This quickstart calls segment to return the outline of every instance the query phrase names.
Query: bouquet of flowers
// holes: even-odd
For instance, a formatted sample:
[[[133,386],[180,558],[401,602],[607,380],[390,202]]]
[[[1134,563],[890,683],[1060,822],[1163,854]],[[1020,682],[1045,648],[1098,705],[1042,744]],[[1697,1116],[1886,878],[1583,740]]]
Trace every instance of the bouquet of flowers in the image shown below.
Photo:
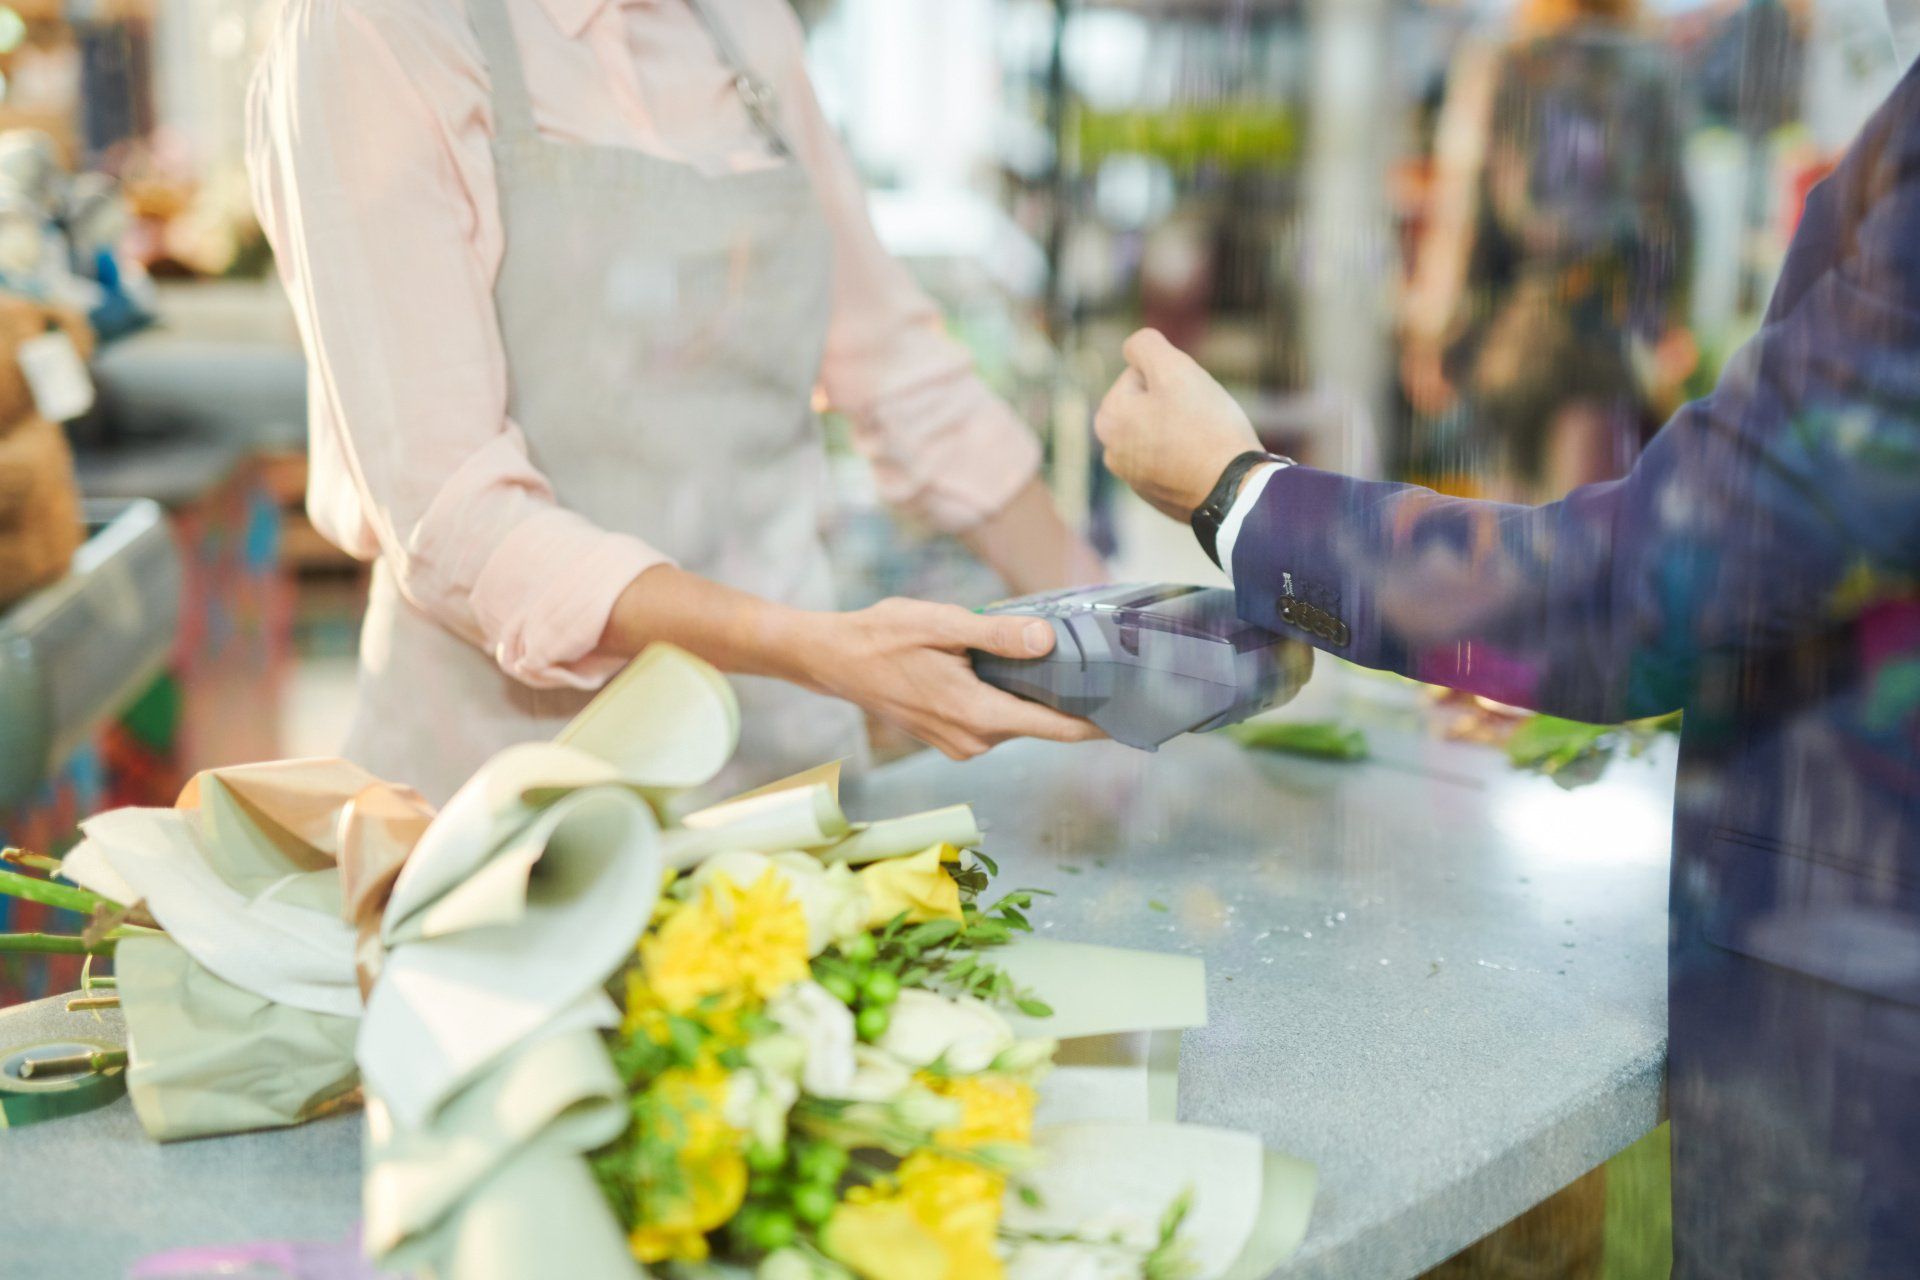
[[[617,1140],[591,1156],[595,1173],[641,1262],[704,1262],[713,1252],[760,1263],[762,1276],[922,1279],[1002,1275],[1004,1250],[1021,1270],[1030,1246],[1081,1243],[1132,1276],[1187,1275],[1180,1201],[1164,1207],[1150,1236],[1089,1239],[1017,1229],[1002,1219],[1009,1192],[1031,1210],[1043,1200],[1023,1179],[1038,1158],[1032,1141],[1038,1090],[1055,1052],[1050,1038],[1018,1038],[996,1005],[1038,1019],[1053,1010],[992,961],[992,953],[1027,931],[1031,892],[1013,892],[981,905],[994,865],[983,855],[940,843],[908,857],[874,862],[858,872],[802,852],[717,854],[671,884],[620,983],[624,1016],[611,1053],[630,1100],[630,1122]]]
[[[1262,1275],[1299,1242],[1312,1196],[1311,1171],[1240,1133],[1172,1123],[1177,1031],[1205,1020],[1199,961],[1039,939],[1029,929],[1030,891],[993,892],[994,865],[966,805],[862,824],[844,814],[835,765],[702,809],[686,799],[722,769],[738,737],[738,705],[718,672],[681,651],[659,646],[642,655],[557,741],[503,751],[437,813],[416,795],[335,760],[254,766],[202,775],[173,810],[125,810],[96,817],[59,871],[95,896],[90,945],[112,947],[128,1033],[127,1090],[148,1133],[161,1140],[296,1123],[364,1097],[367,1113],[364,1245],[382,1266],[468,1280],[755,1273],[767,1280],[964,1280]]]

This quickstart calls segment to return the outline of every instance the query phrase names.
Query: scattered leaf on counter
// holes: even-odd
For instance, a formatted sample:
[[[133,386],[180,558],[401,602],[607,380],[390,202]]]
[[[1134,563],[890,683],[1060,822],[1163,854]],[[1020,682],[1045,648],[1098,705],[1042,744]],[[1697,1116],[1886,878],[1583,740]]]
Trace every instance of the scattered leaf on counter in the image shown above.
[[[1170,910],[1168,906],[1160,900],[1155,899],[1148,901],[1147,905],[1151,910],[1162,913],[1166,913]]]
[[[1613,726],[1589,724],[1540,714],[1525,721],[1516,727],[1507,744],[1507,753],[1511,762],[1518,767],[1536,769],[1549,775],[1556,773],[1588,755],[1604,748],[1606,741],[1615,731]]]
[[[1518,724],[1508,740],[1506,750],[1510,761],[1517,767],[1536,770],[1551,777],[1565,773],[1575,766],[1600,767],[1620,745],[1625,745],[1635,757],[1645,752],[1660,733],[1679,731],[1680,715],[1676,714],[1617,725],[1594,725],[1546,715],[1536,715]]]
[[[1249,748],[1348,762],[1366,760],[1371,753],[1364,731],[1335,722],[1263,721],[1232,726],[1225,731],[1234,740]]]

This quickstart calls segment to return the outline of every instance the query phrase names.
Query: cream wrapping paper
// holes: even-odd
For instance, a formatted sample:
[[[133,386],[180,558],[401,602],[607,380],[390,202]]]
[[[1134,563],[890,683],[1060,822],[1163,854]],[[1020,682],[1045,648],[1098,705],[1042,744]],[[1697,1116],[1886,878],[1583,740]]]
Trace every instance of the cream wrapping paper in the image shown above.
[[[192,810],[121,809],[82,823],[83,842],[62,866],[68,879],[127,904],[142,900],[153,917],[203,967],[237,987],[279,1005],[342,1017],[357,1017],[361,1003],[354,977],[354,930],[342,916],[338,874],[312,871],[268,830],[232,813],[220,830],[219,850],[201,812]],[[306,765],[310,774],[341,773],[344,785],[359,789],[341,761]],[[204,783],[201,790],[218,794],[225,790],[217,780]]]
[[[1168,1122],[1177,1120],[1180,1031],[1141,1031],[1061,1040],[1054,1059],[1054,1069],[1040,1092],[1034,1123],[1039,1127],[1098,1121],[1121,1122]]]
[[[1134,1032],[1182,1030],[1206,1025],[1205,965],[1199,958],[1060,941],[1028,935],[995,952],[992,960],[1020,986],[1038,991],[1054,1012],[1044,1018],[1015,1013],[1008,1017],[1018,1035],[1060,1040]]]
[[[1039,1195],[1035,1204],[1009,1193],[1003,1211],[1009,1228],[1037,1234],[1078,1233],[1091,1236],[1113,1233],[1136,1244],[1151,1244],[1155,1225],[1170,1204],[1190,1193],[1191,1210],[1183,1231],[1198,1280],[1230,1280],[1265,1276],[1298,1247],[1306,1228],[1315,1191],[1312,1166],[1264,1150],[1257,1137],[1236,1131],[1172,1123],[1092,1123],[1057,1126],[1036,1131],[1035,1146],[1042,1156],[1026,1181]],[[1025,1260],[1020,1247],[1008,1264],[1011,1277],[1059,1274],[1043,1245]]]
[[[655,646],[608,686],[555,743],[504,751],[461,789],[422,837],[394,886],[381,930],[388,952],[368,1007],[357,1054],[370,1091],[365,1209],[367,1251],[384,1264],[465,1280],[561,1275],[624,1280],[642,1275],[582,1157],[622,1131],[627,1103],[598,1032],[618,1017],[602,985],[630,955],[659,895],[667,856],[653,806],[669,806],[679,789],[702,785],[727,762],[735,744],[739,716],[730,687],[708,666],[675,649]],[[826,802],[819,812],[838,812],[830,784]]]
[[[705,785],[731,757],[739,722],[730,687],[709,666],[673,648],[655,647],[633,663],[555,743],[516,747],[496,757],[436,815],[415,795],[338,761],[296,762],[203,774],[172,811],[123,811],[93,820],[67,868],[72,878],[121,903],[143,902],[169,936],[124,941],[118,958],[132,1052],[128,1086],[147,1131],[161,1140],[296,1123],[339,1103],[363,1080],[368,1092],[366,1246],[381,1264],[454,1280],[512,1280],[537,1274],[627,1280],[642,1276],[583,1158],[621,1132],[627,1103],[600,1034],[617,1016],[603,985],[632,952],[670,868],[684,868],[717,851],[806,852],[828,864],[862,864],[980,843],[980,829],[967,805],[863,825],[847,820],[831,764],[661,826],[684,792]],[[1025,938],[991,957],[1054,1007],[1050,1018],[1011,1018],[1019,1035],[1065,1039],[1059,1072],[1042,1088],[1044,1217],[1008,1217],[1048,1231],[1092,1211],[1152,1222],[1183,1189],[1196,1192],[1191,1238],[1205,1241],[1206,1276],[1236,1279],[1295,1245],[1312,1199],[1310,1170],[1260,1152],[1256,1139],[1173,1125],[1179,1030],[1205,1024],[1205,972],[1197,960]]]
[[[117,952],[118,990],[127,1026],[131,1061],[127,1076],[128,1092],[140,1122],[150,1136],[163,1141],[295,1124],[314,1117],[353,1092],[358,1078],[353,1053],[358,1020],[280,1005],[224,981],[194,961],[184,949],[164,936],[123,940]]]
[[[365,1242],[369,1251],[402,1268],[441,1260],[457,1250],[462,1208],[479,1189],[495,1180],[511,1165],[528,1159],[546,1167],[558,1156],[577,1156],[615,1138],[625,1124],[626,1102],[599,1035],[589,1028],[541,1036],[446,1106],[427,1126],[411,1129],[397,1125],[376,1096],[369,1104]]]
[[[395,887],[388,915],[388,956],[366,1008],[358,1058],[366,1080],[404,1126],[416,1126],[476,1072],[535,1034],[564,1011],[585,1001],[594,1026],[612,1025],[616,1012],[600,987],[627,956],[648,919],[661,886],[662,868],[657,827],[648,804],[631,789],[602,785],[568,793],[530,814],[503,809],[488,832],[492,854],[430,904],[408,892],[413,875],[446,884],[431,856],[444,850],[464,860],[466,847],[422,842]],[[449,802],[448,814],[459,811],[465,791]],[[468,789],[483,790],[488,784],[484,771]]]

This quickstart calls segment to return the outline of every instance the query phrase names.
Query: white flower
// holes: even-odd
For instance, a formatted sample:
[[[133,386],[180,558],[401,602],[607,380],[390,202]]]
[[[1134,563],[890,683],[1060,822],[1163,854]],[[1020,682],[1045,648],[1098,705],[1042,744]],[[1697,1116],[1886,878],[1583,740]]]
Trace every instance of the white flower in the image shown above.
[[[785,1033],[805,1046],[804,1064],[799,1077],[803,1089],[813,1096],[831,1099],[847,1098],[857,1070],[854,1055],[856,1038],[854,1017],[848,1007],[814,981],[801,981],[789,987],[768,1003],[766,1013]]]
[[[912,1084],[912,1075],[908,1068],[894,1058],[873,1046],[857,1045],[854,1050],[855,1069],[851,1079],[838,1097],[845,1100],[880,1103],[889,1102],[901,1096]]]
[[[999,1055],[990,1066],[995,1073],[1022,1077],[1029,1083],[1036,1083],[1051,1069],[1058,1045],[1056,1040],[1048,1038],[1020,1039]]]
[[[911,1072],[899,1061],[873,1047],[857,1043],[853,1015],[846,1006],[817,984],[806,980],[785,990],[767,1005],[768,1016],[781,1027],[780,1041],[801,1045],[804,1049],[802,1064],[795,1072],[805,1093],[821,1099],[885,1103],[899,1096],[911,1083]]]
[[[780,1147],[786,1140],[788,1115],[799,1096],[799,1085],[787,1076],[751,1069],[734,1072],[728,1082],[728,1090],[722,1113],[726,1124],[748,1134],[754,1142],[767,1147]]]
[[[1076,1243],[1046,1243],[1033,1242],[1016,1245],[1005,1262],[1004,1280],[1139,1280],[1142,1264],[1141,1256],[1133,1251],[1108,1245]]]
[[[1014,1046],[1014,1036],[1006,1020],[985,1003],[968,997],[950,998],[920,990],[903,990],[893,1008],[888,1029],[879,1042],[883,1049],[911,1067],[923,1068],[943,1059],[950,1070],[963,1075],[985,1071],[1001,1053]]]
[[[763,1259],[755,1273],[756,1280],[852,1280],[852,1274],[837,1264],[817,1255],[813,1255],[796,1248],[787,1248],[774,1252]]]
[[[896,1124],[915,1131],[930,1133],[960,1125],[964,1117],[964,1108],[956,1100],[943,1097],[922,1086],[912,1085],[886,1106],[887,1115]]]
[[[828,867],[811,855],[794,850],[770,855],[749,851],[732,851],[709,856],[691,875],[691,886],[698,893],[717,876],[723,876],[744,888],[758,882],[770,869],[780,877],[792,897],[801,905],[808,924],[810,957],[819,954],[835,941],[865,931],[869,911],[866,893],[855,872],[843,865]]]
[[[775,1076],[797,1082],[802,1074],[806,1060],[806,1044],[790,1034],[761,1035],[746,1046],[745,1053],[747,1064],[764,1075]]]

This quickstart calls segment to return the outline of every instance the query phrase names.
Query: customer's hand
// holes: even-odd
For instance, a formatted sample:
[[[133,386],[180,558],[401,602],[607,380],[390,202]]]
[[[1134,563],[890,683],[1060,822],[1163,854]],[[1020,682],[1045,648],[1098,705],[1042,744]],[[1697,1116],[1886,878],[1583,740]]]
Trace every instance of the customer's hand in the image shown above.
[[[977,756],[998,743],[1023,736],[1075,743],[1105,736],[1092,724],[1001,691],[977,679],[966,655],[973,648],[1010,658],[1038,658],[1052,651],[1054,639],[1051,625],[1034,618],[978,615],[958,606],[895,599],[852,613],[808,615],[804,665],[805,684],[847,700],[959,761]]]
[[[1129,367],[1106,396],[1095,419],[1095,432],[1104,446],[1106,465],[1149,503],[1168,516],[1185,522],[1205,499],[1235,456],[1261,447],[1249,420],[1234,398],[1201,367],[1158,332],[1148,329],[1132,335],[1123,348]]]

